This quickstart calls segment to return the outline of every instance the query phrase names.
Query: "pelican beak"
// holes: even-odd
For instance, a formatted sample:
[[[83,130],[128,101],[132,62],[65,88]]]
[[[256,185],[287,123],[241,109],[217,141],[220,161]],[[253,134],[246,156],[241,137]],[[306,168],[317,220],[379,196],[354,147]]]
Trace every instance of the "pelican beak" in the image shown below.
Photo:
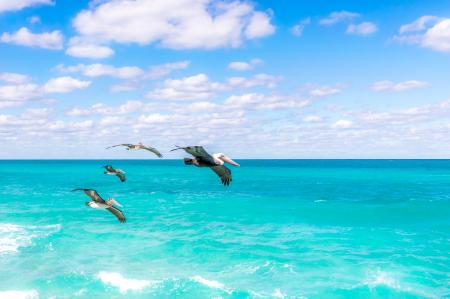
[[[230,165],[231,164],[235,166],[238,166],[239,168],[240,164],[234,161],[230,161]]]
[[[169,151],[172,151],[170,152],[182,149],[186,149],[183,147],[181,147],[177,145],[176,146],[175,144],[176,148]]]
[[[114,199],[113,198],[113,203],[120,207],[123,207],[123,205],[122,205]]]

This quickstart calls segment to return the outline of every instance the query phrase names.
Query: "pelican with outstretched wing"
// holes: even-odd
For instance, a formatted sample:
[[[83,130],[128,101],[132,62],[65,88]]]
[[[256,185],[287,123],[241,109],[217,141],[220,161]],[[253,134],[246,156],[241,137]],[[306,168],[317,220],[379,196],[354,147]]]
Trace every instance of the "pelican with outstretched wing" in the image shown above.
[[[109,175],[113,175],[117,176],[120,180],[121,182],[125,182],[126,180],[125,173],[124,171],[120,169],[116,169],[114,168],[110,165],[106,165],[101,167],[104,168],[105,168],[106,171],[103,173]]]
[[[182,149],[193,156],[195,158],[184,158],[184,163],[187,165],[194,165],[198,167],[208,167],[214,171],[220,178],[223,185],[227,186],[231,183],[232,179],[231,170],[223,164],[226,162],[235,166],[240,166],[240,165],[222,153],[215,154],[211,155],[201,146],[194,146],[182,147],[176,146],[176,148],[170,151]]]
[[[92,189],[78,188],[76,189],[71,190],[74,191],[82,191],[92,199],[92,201],[88,202],[86,202],[86,205],[92,208],[97,209],[105,209],[114,214],[121,223],[125,223],[126,219],[122,211],[119,209],[113,206],[114,205],[122,206],[117,201],[112,198],[110,198],[107,200],[102,199],[96,190]]]
[[[152,147],[146,146],[141,143],[137,143],[139,144],[121,144],[110,146],[105,149],[107,149],[115,147],[122,146],[126,147],[127,150],[145,150],[149,151],[153,153],[160,158],[162,158],[163,157],[161,153],[156,149]]]

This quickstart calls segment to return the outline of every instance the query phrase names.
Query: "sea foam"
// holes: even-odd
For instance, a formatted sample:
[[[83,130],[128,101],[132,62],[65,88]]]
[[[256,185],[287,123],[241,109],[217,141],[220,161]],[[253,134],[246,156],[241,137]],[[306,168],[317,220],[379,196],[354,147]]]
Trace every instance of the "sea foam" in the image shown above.
[[[39,294],[38,291],[34,290],[21,291],[13,290],[11,291],[0,291],[0,299],[37,299],[39,298]]]
[[[97,274],[97,277],[105,284],[110,285],[119,288],[121,293],[125,293],[129,291],[139,291],[148,286],[152,283],[150,281],[146,280],[129,279],[125,278],[119,273],[115,272],[110,272],[102,271]]]
[[[23,226],[14,224],[4,223],[0,223],[0,254],[7,253],[15,253],[19,252],[19,247],[26,247],[32,245],[32,241],[33,239],[47,236],[60,230],[61,226],[58,224],[54,225],[40,226]]]
[[[209,287],[222,290],[230,294],[232,293],[232,290],[228,288],[222,283],[217,281],[211,280],[206,279],[198,275],[197,275],[190,278],[194,281]]]

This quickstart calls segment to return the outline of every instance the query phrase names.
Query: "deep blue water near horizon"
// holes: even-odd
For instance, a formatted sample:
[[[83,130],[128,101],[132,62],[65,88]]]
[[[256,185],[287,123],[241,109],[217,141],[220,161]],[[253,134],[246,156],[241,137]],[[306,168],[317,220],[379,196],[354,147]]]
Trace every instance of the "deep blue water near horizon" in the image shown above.
[[[185,166],[179,160],[0,160],[0,298],[450,298],[450,160],[240,160],[242,167],[233,169],[233,183],[225,188],[211,170]],[[91,209],[83,204],[90,199],[81,192],[70,192],[74,188],[95,188],[104,197],[112,196],[122,204],[128,222],[121,224],[108,212]],[[104,175],[100,165],[111,164],[126,171],[127,182],[121,184],[116,177]]]

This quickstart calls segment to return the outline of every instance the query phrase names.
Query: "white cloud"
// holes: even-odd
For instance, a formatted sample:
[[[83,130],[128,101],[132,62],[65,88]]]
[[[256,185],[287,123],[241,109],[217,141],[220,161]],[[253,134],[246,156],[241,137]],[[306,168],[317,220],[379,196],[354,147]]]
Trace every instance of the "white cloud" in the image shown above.
[[[247,38],[251,39],[258,38],[273,34],[275,31],[275,27],[270,23],[270,19],[268,15],[266,13],[258,12],[254,12],[251,18],[249,25],[246,27],[245,32]]]
[[[63,36],[59,30],[57,30],[50,32],[39,33],[35,34],[30,31],[25,27],[21,27],[17,32],[13,33],[3,33],[0,37],[0,41],[6,43],[10,43],[23,46],[36,47],[53,50],[58,50],[62,49],[63,45]]]
[[[185,69],[190,65],[190,61],[184,60],[186,61],[181,61],[177,62],[167,63],[159,65],[152,66],[149,71],[146,75],[146,78],[152,80],[160,78],[170,74],[172,71]]]
[[[117,84],[115,84],[110,87],[110,91],[115,93],[132,91],[136,90],[138,88],[138,84],[134,81],[128,81],[128,82]]]
[[[311,23],[311,18],[307,18],[300,21],[296,24],[290,29],[292,34],[297,37],[302,35],[304,28]]]
[[[0,81],[3,81],[9,83],[15,84],[19,84],[28,82],[30,78],[26,75],[16,73],[12,73],[7,72],[3,73],[0,73]]]
[[[369,22],[363,22],[361,23],[356,25],[354,24],[350,24],[347,28],[346,33],[356,35],[360,35],[364,36],[369,35],[375,33],[378,29],[376,25],[376,24]]]
[[[76,89],[83,89],[89,86],[92,83],[89,81],[84,81],[73,78],[72,77],[64,76],[65,77],[61,77],[50,79],[43,87],[44,91],[47,93],[67,93],[72,91]]]
[[[228,78],[228,84],[232,87],[249,88],[253,87],[262,86],[270,88],[274,88],[281,79],[282,81],[282,77],[265,74],[261,73],[263,74],[257,74],[249,78],[243,77],[234,77]]]
[[[317,122],[321,122],[322,120],[323,119],[319,116],[315,115],[307,115],[309,116],[305,116],[303,119],[304,122],[313,123]]]
[[[16,11],[28,7],[40,5],[49,5],[53,4],[53,0],[1,0],[0,3],[0,13],[7,11]]]
[[[426,29],[431,25],[435,24],[439,19],[439,18],[435,16],[426,15],[419,18],[413,22],[408,24],[402,25],[399,30],[399,33],[403,34],[405,33],[422,31]]]
[[[336,24],[340,22],[353,19],[360,16],[360,14],[352,12],[344,11],[340,11],[338,12],[333,12],[326,18],[320,20],[319,22],[321,25],[325,25],[327,26]]]
[[[422,46],[438,51],[445,52],[450,52],[450,19],[446,19],[439,22],[427,31],[423,39]]]
[[[130,66],[116,67],[111,65],[101,64],[81,64],[69,66],[59,65],[55,68],[59,71],[65,73],[80,73],[85,76],[90,77],[97,77],[106,76],[126,80],[126,81],[119,84],[114,84],[111,88],[111,92],[121,92],[134,90],[139,87],[139,82],[143,80],[152,80],[160,78],[167,75],[176,70],[186,69],[190,63],[189,61],[180,61],[178,62],[174,62],[151,66],[148,71],[145,70],[136,66]]]
[[[147,98],[162,100],[200,100],[212,97],[215,91],[223,90],[225,87],[222,83],[211,82],[206,74],[198,74],[198,75],[187,77],[180,79],[171,79],[165,80],[163,87],[155,90],[147,94]]]
[[[353,122],[348,120],[342,119],[340,119],[331,125],[331,128],[336,129],[348,129],[352,127],[353,127]]]
[[[63,72],[74,73],[80,73],[88,77],[93,77],[108,76],[116,78],[125,79],[130,79],[140,77],[144,75],[144,70],[138,67],[134,66],[115,67],[111,65],[99,64],[92,64],[88,65],[82,64],[77,65],[64,67],[64,65],[57,66],[57,69]]]
[[[300,98],[290,97],[286,97],[275,95],[269,95],[254,93],[247,94],[239,95],[234,95],[227,98],[224,103],[224,107],[228,108],[239,109],[276,109],[297,108],[301,108],[306,106],[310,104],[310,101]]]
[[[323,97],[340,93],[342,90],[343,89],[339,86],[332,87],[328,86],[321,86],[317,87],[313,87],[309,92],[309,95],[315,97]]]
[[[427,16],[429,15],[421,17],[409,24],[402,25],[399,30],[399,33],[392,38],[393,41],[406,44],[416,44],[422,47],[442,52],[450,52],[450,18],[441,18],[434,16]]]
[[[380,92],[386,91],[395,92],[405,91],[406,90],[418,88],[424,88],[429,86],[428,82],[413,80],[405,81],[397,83],[391,81],[385,80],[383,81],[379,81],[374,83],[371,88],[373,91]]]
[[[0,108],[19,106],[28,101],[32,99],[40,97],[42,93],[39,86],[35,84],[20,84],[18,85],[12,85],[0,86]]]
[[[100,44],[112,42],[121,43],[137,43],[141,45],[156,43],[163,47],[178,49],[185,49],[200,48],[207,49],[225,47],[238,47],[247,39],[254,39],[272,34],[276,28],[270,23],[270,17],[267,13],[255,10],[251,3],[238,0],[233,2],[225,2],[213,0],[175,0],[171,1],[163,0],[112,0],[105,3],[101,2],[79,13],[72,22],[80,36]]]
[[[149,104],[145,104],[139,101],[128,101],[116,108],[108,106],[102,103],[98,103],[93,105],[89,108],[84,109],[76,107],[69,110],[66,114],[70,116],[86,116],[94,114],[111,115],[120,115],[132,113],[145,111],[147,110],[146,106],[149,106]]]
[[[108,58],[114,55],[114,51],[110,48],[106,46],[97,44],[97,43],[78,37],[72,37],[69,42],[69,46],[66,51],[66,54],[74,57],[78,57],[96,59]]]
[[[229,63],[228,68],[231,69],[238,71],[245,71],[253,69],[256,65],[261,64],[264,62],[260,59],[255,58],[247,62],[248,61],[236,61]]]

